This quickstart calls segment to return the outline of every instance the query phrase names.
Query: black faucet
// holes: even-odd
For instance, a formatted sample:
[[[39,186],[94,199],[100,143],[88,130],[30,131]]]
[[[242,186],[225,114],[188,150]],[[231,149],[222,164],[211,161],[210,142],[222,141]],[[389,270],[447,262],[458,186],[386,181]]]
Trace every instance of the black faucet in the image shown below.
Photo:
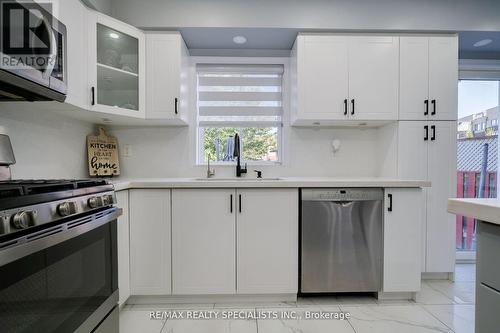
[[[240,141],[239,136],[236,132],[234,139],[234,147],[233,158],[235,157],[237,158],[236,173],[236,177],[241,177],[242,174],[246,174],[247,172],[247,165],[245,162],[245,168],[241,167],[240,157],[241,153],[240,146]]]

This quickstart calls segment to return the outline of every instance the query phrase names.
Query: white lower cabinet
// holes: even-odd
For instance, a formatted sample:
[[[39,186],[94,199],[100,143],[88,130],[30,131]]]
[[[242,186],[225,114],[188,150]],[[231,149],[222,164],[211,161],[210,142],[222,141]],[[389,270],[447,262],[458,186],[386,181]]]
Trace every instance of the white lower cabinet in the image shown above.
[[[130,287],[132,295],[166,295],[171,293],[171,189],[131,189],[130,194],[130,265]]]
[[[173,281],[173,293],[177,295],[202,294],[234,294],[236,290],[235,269],[235,189],[172,189],[172,259]]]
[[[260,294],[269,293],[276,294],[297,292],[298,237],[298,189],[237,189],[239,203],[237,217],[237,294]]]
[[[398,177],[405,179],[423,179],[431,182],[431,187],[425,190],[425,215],[421,217],[423,221],[422,232],[423,242],[425,246],[423,262],[422,261],[423,272],[440,273],[454,272],[455,258],[455,217],[447,212],[447,199],[456,196],[456,121],[400,121],[398,125]]]
[[[126,302],[130,295],[130,266],[129,262],[130,258],[129,227],[129,194],[127,190],[116,192],[117,206],[123,210],[123,214],[118,218],[117,225],[117,237],[118,277],[119,299],[119,305],[121,306]]]
[[[410,189],[402,188],[385,188],[384,227],[384,254],[383,287],[383,292],[403,292],[416,291],[420,290],[421,272],[421,237],[422,211],[424,206],[422,189],[417,188]]]
[[[173,293],[177,295],[202,294],[264,294],[297,293],[297,259],[298,189],[173,189],[172,194],[172,255]]]
[[[428,177],[432,184],[431,188],[427,189],[427,216],[426,239],[427,249],[426,268],[426,272],[455,272],[456,238],[456,230],[455,215],[448,213],[447,210],[448,199],[456,196],[457,141],[456,136],[457,126],[455,121],[440,121],[431,123],[431,140],[429,144],[428,157]]]
[[[255,188],[239,189],[205,188],[201,189],[134,189],[127,191],[117,192],[118,206],[124,209],[124,215],[120,217],[118,235],[120,303],[124,302],[129,295],[128,290],[127,253],[130,252],[130,295],[147,295],[233,295],[296,294],[298,290],[298,219],[299,207],[298,188]],[[420,290],[422,221],[425,211],[423,190],[417,188],[389,188],[385,190],[384,223],[384,253],[383,292],[411,292]],[[127,248],[126,238],[130,238],[130,249]],[[127,203],[130,218],[126,214]],[[130,229],[126,228],[129,220]]]

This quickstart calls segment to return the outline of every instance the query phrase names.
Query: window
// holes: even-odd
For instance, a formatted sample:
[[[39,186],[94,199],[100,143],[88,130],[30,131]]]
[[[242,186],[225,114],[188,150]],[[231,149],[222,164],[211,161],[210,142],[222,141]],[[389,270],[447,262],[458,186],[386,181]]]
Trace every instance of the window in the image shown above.
[[[461,80],[458,85],[458,128],[457,145],[457,179],[458,183],[462,182],[462,186],[457,188],[457,197],[484,197],[497,198],[498,144],[498,129],[493,126],[498,126],[499,106],[499,81]],[[477,224],[475,220],[471,218],[458,216],[456,222],[457,258],[468,258],[465,252],[476,251],[476,230]],[[485,169],[484,184],[481,184],[481,173]]]
[[[198,156],[197,160],[199,164],[204,164],[208,160],[223,163],[233,161],[234,135],[238,132],[242,153],[242,160],[246,162],[265,163],[276,163],[281,161],[281,134],[283,109],[282,104],[282,87],[283,65],[210,65],[197,65],[198,89],[198,135],[197,146]]]
[[[495,198],[497,197],[496,190],[497,181],[496,178],[496,173],[490,173],[489,176],[488,195],[489,198]]]
[[[480,189],[480,180],[481,174],[479,173],[475,173],[474,186],[475,184],[474,197],[479,197]]]

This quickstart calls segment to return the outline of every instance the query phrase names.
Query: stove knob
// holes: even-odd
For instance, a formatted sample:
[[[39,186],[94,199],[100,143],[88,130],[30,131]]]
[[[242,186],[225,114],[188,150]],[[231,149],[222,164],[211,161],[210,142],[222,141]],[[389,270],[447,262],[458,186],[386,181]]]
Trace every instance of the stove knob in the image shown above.
[[[88,199],[87,203],[88,207],[92,209],[97,208],[100,206],[100,200],[96,197],[92,197]]]
[[[35,222],[36,214],[34,211],[22,211],[17,213],[12,216],[12,226],[17,229],[25,229],[27,228]]]
[[[113,196],[111,195],[106,195],[102,196],[103,207],[104,206],[105,206],[113,204]]]
[[[76,206],[74,202],[66,202],[59,204],[57,207],[57,211],[60,216],[65,217],[76,213]]]

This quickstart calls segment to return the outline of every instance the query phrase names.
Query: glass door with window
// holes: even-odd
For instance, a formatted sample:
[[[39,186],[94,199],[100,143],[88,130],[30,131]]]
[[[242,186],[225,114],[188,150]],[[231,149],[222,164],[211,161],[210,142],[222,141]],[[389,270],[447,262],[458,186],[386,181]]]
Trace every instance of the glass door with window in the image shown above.
[[[459,84],[457,151],[457,196],[464,198],[497,198],[498,150],[499,85],[499,81],[461,80]],[[474,260],[476,247],[476,220],[463,216],[456,216],[456,238],[457,260]]]
[[[91,21],[89,67],[91,72],[90,79],[90,104],[92,110],[108,113],[137,117],[144,117],[144,98],[145,94],[144,87],[144,57],[145,43],[143,33],[137,29],[97,12]]]

